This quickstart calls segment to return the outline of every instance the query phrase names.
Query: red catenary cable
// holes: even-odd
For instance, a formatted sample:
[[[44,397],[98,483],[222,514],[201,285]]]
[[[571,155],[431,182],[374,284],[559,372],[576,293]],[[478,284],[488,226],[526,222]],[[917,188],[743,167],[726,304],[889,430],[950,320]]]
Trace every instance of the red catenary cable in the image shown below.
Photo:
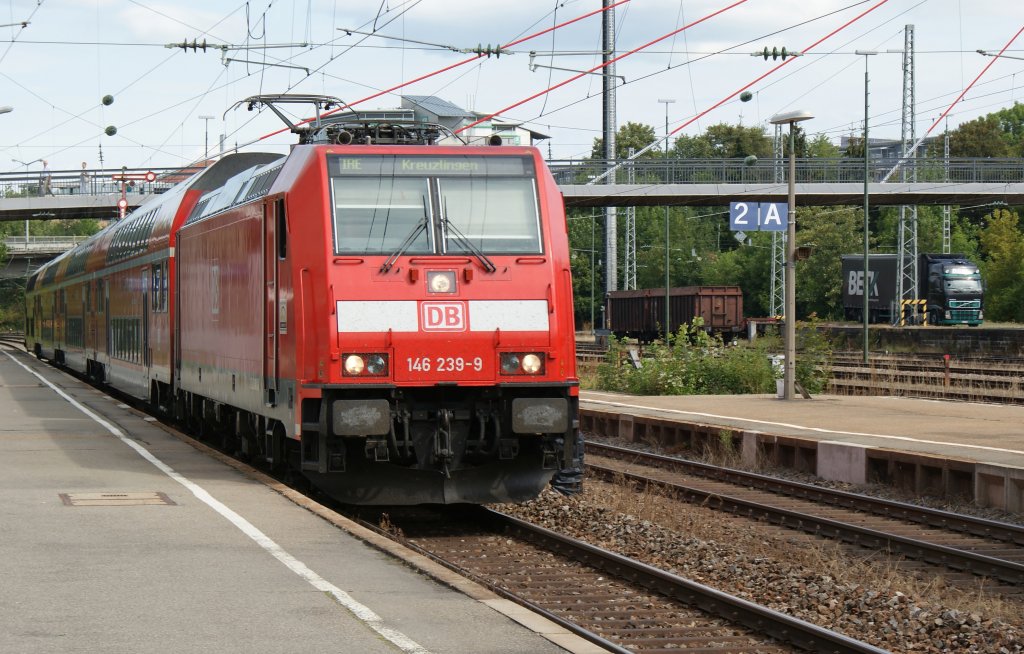
[[[954,107],[995,62],[1024,31],[1023,25],[1016,33],[1003,47],[996,56],[992,59],[928,129],[922,137],[916,142],[912,146],[908,151],[904,153],[893,167],[880,181],[884,183],[898,170],[903,163],[913,157],[916,151],[932,131],[949,113]]]
[[[795,61],[795,57],[784,61],[733,92],[698,114],[692,117],[670,132],[664,137],[646,146],[634,154],[630,159],[635,159],[652,148],[658,145],[670,136],[677,133],[686,127],[734,97],[785,66]],[[880,1],[803,49],[802,52],[808,52],[833,36],[889,1],[881,0]],[[624,163],[620,163],[613,167],[588,182],[588,184],[595,184],[617,170]]]
[[[749,0],[739,0],[731,4],[682,27],[631,50],[608,61],[580,73],[546,89],[464,126],[454,131],[457,134],[489,120],[500,114],[517,107],[572,82],[588,74],[592,73],[675,35],[689,28],[705,21],[748,1]]]
[[[348,109],[356,105],[381,96],[412,84],[475,61],[488,55],[484,52],[470,58],[439,69],[378,92],[321,114],[320,119],[337,112]],[[506,49],[551,32],[629,2],[631,0],[620,0],[610,5],[590,12],[537,32],[502,45],[499,49]],[[263,140],[286,131],[290,128],[282,128],[258,138],[257,140]],[[310,118],[300,121],[297,125],[313,122],[317,118]]]

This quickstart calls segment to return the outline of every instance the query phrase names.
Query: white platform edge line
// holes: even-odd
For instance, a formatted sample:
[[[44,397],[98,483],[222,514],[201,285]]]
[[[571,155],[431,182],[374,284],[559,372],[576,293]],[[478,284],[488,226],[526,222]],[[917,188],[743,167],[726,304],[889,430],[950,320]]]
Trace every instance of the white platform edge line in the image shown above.
[[[286,551],[252,524],[215,498],[200,486],[178,473],[140,445],[126,436],[122,431],[77,401],[52,383],[5,351],[5,355],[35,377],[77,409],[102,426],[111,434],[133,449],[150,463],[187,489],[196,497],[233,524],[266,551],[296,574],[318,590],[329,594],[354,616],[404,652],[412,654],[430,654],[428,650],[400,632],[385,625],[382,619],[373,610],[357,601],[344,591],[324,579]]]
[[[675,409],[654,407],[586,398],[580,396],[581,404],[585,402],[615,407],[616,406],[633,409],[640,409],[717,419],[735,420],[764,425],[785,427],[826,434],[833,434],[868,437],[926,444],[959,447],[994,452],[1014,454],[1024,454],[1024,451],[986,446],[928,440],[896,435],[846,431],[804,426],[788,423],[767,421],[737,416],[729,416]]]

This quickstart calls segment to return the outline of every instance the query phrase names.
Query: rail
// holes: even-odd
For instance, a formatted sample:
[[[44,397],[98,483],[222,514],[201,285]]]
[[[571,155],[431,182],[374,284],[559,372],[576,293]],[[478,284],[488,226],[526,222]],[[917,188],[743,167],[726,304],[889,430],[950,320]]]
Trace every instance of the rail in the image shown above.
[[[709,485],[694,479],[657,479],[649,471],[642,473],[620,468],[609,468],[588,461],[588,471],[658,486],[689,502],[819,536],[834,539],[872,549],[883,549],[932,564],[994,578],[1015,586],[1024,584],[1024,564],[1019,563],[1024,530],[1019,526],[862,495],[813,486],[797,482],[599,443],[587,443],[588,454],[595,454],[684,475],[701,477],[718,483]],[[900,523],[913,523],[935,532],[911,537],[900,534]],[[960,547],[949,545],[949,533],[967,534],[980,540]],[[996,550],[983,550],[978,545],[986,540],[1009,544]],[[863,514],[882,516],[891,523],[881,521],[863,522]],[[777,499],[779,495],[789,498],[799,498],[803,504]],[[731,494],[721,483],[734,487]]]
[[[597,605],[604,614],[616,608],[591,595],[596,589],[583,585],[587,579],[570,575],[593,568],[609,577],[678,602],[680,606],[688,607],[802,650],[840,654],[879,654],[884,650],[800,619],[696,582],[615,552],[599,547],[504,513],[483,507],[466,507],[455,520],[448,517],[446,525],[459,540],[458,551],[436,551],[431,536],[417,533],[415,526],[390,513],[388,522],[402,533],[397,540],[407,547],[483,584],[492,590],[543,615],[592,642],[613,652],[659,650],[684,634],[698,650],[702,645],[718,645],[698,651],[738,651],[717,637],[706,634],[711,629],[683,617],[683,627],[676,627],[652,615],[658,608],[658,604],[639,596],[629,603],[629,617],[640,629],[629,629],[631,640],[644,641],[643,626],[650,618],[655,640],[625,648],[610,642],[612,622],[605,619],[601,635],[577,623],[572,615]],[[571,559],[585,567],[556,565],[557,572],[535,570],[524,556],[517,555],[509,562],[511,573],[506,572],[499,556],[487,556],[496,533],[511,548],[516,540],[529,543],[560,558]],[[545,577],[544,585],[555,588],[576,585],[569,602],[558,592],[549,603],[543,597],[533,600],[524,597],[520,592],[536,585],[517,583],[524,569]],[[472,560],[486,558],[485,575],[473,571]],[[364,519],[362,525],[386,535],[376,524]],[[452,535],[447,533],[436,540],[442,543]],[[679,620],[678,608],[670,608],[675,618]]]

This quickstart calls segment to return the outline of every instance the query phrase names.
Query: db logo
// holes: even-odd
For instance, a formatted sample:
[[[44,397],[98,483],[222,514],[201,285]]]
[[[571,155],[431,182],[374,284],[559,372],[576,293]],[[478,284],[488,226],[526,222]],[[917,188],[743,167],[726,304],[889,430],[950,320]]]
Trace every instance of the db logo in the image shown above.
[[[421,330],[426,331],[466,331],[466,310],[464,302],[422,302],[421,307]]]

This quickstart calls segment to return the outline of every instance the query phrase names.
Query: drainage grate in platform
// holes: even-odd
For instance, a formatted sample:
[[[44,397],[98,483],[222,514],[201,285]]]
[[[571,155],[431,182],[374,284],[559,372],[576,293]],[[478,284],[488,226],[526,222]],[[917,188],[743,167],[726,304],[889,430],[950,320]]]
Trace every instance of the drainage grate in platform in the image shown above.
[[[163,492],[133,492],[119,493],[109,492],[107,493],[60,493],[59,496],[65,505],[70,506],[121,506],[144,505],[177,505]]]

